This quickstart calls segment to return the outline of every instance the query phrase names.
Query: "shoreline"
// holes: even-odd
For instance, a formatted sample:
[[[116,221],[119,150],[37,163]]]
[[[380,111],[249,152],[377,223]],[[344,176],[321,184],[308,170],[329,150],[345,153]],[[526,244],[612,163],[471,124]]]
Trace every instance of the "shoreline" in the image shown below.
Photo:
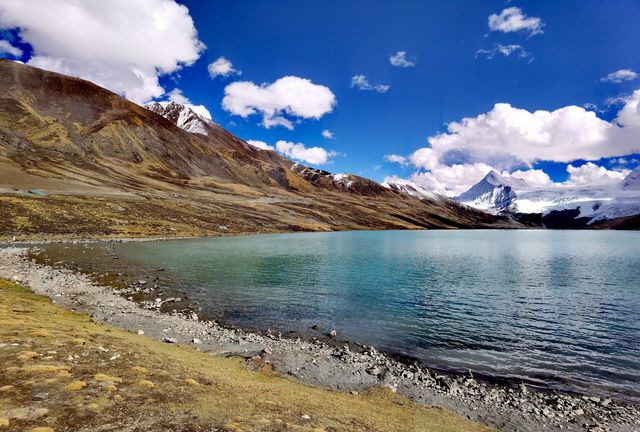
[[[382,353],[372,347],[363,347],[356,344],[341,346],[339,341],[329,344],[320,340],[312,342],[299,339],[289,339],[269,334],[265,336],[235,328],[231,329],[210,321],[201,321],[195,316],[161,313],[126,299],[110,287],[96,285],[88,276],[66,269],[62,270],[27,261],[25,245],[10,242],[9,247],[0,250],[0,277],[15,281],[51,298],[58,305],[88,313],[94,320],[136,332],[143,331],[145,335],[171,343],[189,343],[212,355],[235,356],[245,358],[250,366],[257,368],[270,368],[308,384],[344,391],[359,392],[374,386],[385,386],[412,400],[444,408],[501,430],[516,430],[528,431],[551,430],[631,431],[640,428],[640,404],[553,391],[537,391],[522,385],[518,386],[475,379],[471,376],[446,373],[402,361],[395,356]],[[145,241],[160,240],[146,238],[130,241]],[[125,240],[99,239],[95,242]],[[87,242],[80,240],[66,240],[75,243]],[[32,245],[44,243],[27,242]]]

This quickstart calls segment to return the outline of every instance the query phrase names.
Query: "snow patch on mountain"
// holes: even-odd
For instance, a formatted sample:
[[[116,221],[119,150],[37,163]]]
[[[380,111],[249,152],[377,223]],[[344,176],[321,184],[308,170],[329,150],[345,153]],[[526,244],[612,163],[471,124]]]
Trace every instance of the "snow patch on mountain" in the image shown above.
[[[621,185],[621,189],[628,190],[640,190],[640,166],[635,169],[635,170],[628,174],[628,176],[623,180]]]
[[[146,108],[166,118],[174,123],[182,129],[188,132],[206,135],[209,127],[215,124],[212,120],[210,113],[203,105],[181,104],[176,102],[162,101],[145,105]]]
[[[387,180],[381,184],[384,187],[401,192],[420,199],[439,200],[448,199],[447,197],[437,192],[428,190],[408,180],[396,179],[391,180]]]

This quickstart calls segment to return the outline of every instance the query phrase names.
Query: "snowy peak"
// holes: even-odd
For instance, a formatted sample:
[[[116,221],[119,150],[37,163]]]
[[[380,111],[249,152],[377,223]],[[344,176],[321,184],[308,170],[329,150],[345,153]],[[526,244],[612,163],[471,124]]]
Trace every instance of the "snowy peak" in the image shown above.
[[[640,190],[640,166],[633,171],[622,181],[621,185],[621,189],[626,190]]]
[[[481,180],[465,192],[456,198],[456,200],[474,207],[486,210],[500,211],[513,209],[515,206],[516,194],[513,188],[526,188],[526,183],[523,179],[511,178],[507,179],[495,171],[492,170]]]
[[[175,124],[182,129],[188,132],[206,135],[210,126],[214,125],[208,112],[203,106],[195,106],[188,104],[181,104],[174,102],[155,102],[144,106],[146,108],[164,117]]]
[[[492,170],[485,176],[481,182],[485,182],[491,185],[496,186],[506,186],[504,185],[510,186],[511,184],[502,176],[498,173],[496,171]]]
[[[393,180],[391,181],[387,181],[381,184],[386,188],[401,192],[420,199],[439,200],[445,197],[437,192],[427,190],[413,182],[406,180]]]

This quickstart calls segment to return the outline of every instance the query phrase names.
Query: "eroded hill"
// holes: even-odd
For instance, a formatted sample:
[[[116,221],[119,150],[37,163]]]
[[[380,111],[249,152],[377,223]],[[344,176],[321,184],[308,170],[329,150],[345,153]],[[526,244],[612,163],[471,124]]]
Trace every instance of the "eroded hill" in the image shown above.
[[[174,122],[87,81],[42,70],[14,62],[0,60],[0,236],[7,237],[184,236],[263,232],[344,230],[351,229],[388,229],[514,227],[515,223],[466,207],[447,199],[418,198],[358,176],[338,175],[297,165],[274,152],[255,148],[213,123],[206,125],[206,133],[190,133],[179,128]]]

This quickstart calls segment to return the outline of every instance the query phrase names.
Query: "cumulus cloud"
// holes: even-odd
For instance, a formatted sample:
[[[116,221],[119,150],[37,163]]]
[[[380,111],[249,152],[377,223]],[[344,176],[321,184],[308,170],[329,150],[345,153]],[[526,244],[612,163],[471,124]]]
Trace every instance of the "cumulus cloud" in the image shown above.
[[[566,184],[570,186],[597,185],[617,184],[625,178],[631,171],[625,169],[619,170],[609,170],[604,167],[595,164],[591,162],[587,162],[587,163],[575,168],[571,163],[567,167],[567,172],[570,174]]]
[[[403,166],[409,165],[409,159],[405,156],[400,155],[396,154],[388,154],[384,156],[384,160],[389,161],[387,162],[397,163]]]
[[[353,88],[366,91],[375,91],[379,93],[386,93],[390,89],[390,85],[377,84],[375,85],[370,84],[368,80],[365,75],[356,75],[352,77],[350,85],[352,89]]]
[[[321,134],[326,139],[335,139],[334,136],[333,132],[327,129],[324,129]]]
[[[494,44],[494,47],[491,49],[480,49],[476,51],[475,57],[483,56],[489,60],[493,59],[497,55],[501,55],[505,57],[509,57],[512,55],[522,59],[530,59],[529,62],[533,61],[533,58],[530,53],[526,51],[524,47],[518,44],[503,45],[501,44]]]
[[[519,179],[525,180],[527,184],[533,187],[544,187],[549,186],[553,184],[553,182],[547,173],[542,170],[538,169],[531,169],[527,170],[518,170],[511,173],[504,171],[500,174],[504,177],[511,177]]]
[[[323,165],[327,163],[331,157],[338,155],[335,151],[328,151],[321,147],[311,147],[307,148],[303,143],[294,143],[281,140],[276,143],[276,148],[279,152],[288,157],[297,160],[309,163],[315,165]]]
[[[609,122],[598,118],[595,113],[576,106],[563,107],[553,111],[542,110],[533,112],[515,108],[508,104],[496,104],[492,110],[478,116],[450,123],[446,132],[427,138],[430,146],[416,150],[408,157],[410,162],[417,170],[412,179],[422,186],[456,195],[469,188],[492,169],[508,172],[519,167],[531,167],[536,161],[550,161],[568,163],[578,160],[595,160],[640,153],[640,90],[625,98],[624,104],[613,121]],[[624,174],[623,170],[608,170],[592,163],[570,170],[570,184],[575,185],[601,181],[606,183],[607,179],[619,180]],[[521,169],[509,175],[525,179],[532,184],[541,185],[549,184],[550,180],[541,170]]]
[[[389,59],[390,64],[396,67],[406,68],[415,66],[415,61],[411,61],[407,59],[407,55],[406,51],[399,51],[395,54],[390,56]]]
[[[257,148],[265,150],[269,150],[274,151],[275,149],[274,147],[269,145],[263,141],[257,140],[246,140],[247,143]]]
[[[0,56],[5,55],[3,54],[8,54],[14,57],[18,57],[22,56],[23,52],[20,48],[14,46],[9,42],[5,40],[0,40]]]
[[[222,106],[228,112],[246,118],[254,114],[260,114],[263,118],[262,125],[268,129],[275,126],[283,126],[289,129],[293,129],[293,123],[290,118],[297,119],[318,119],[332,111],[336,103],[335,96],[328,87],[312,83],[310,80],[292,76],[286,76],[270,84],[257,85],[252,82],[244,81],[232,83],[226,86]]]
[[[428,141],[437,157],[444,161],[483,162],[496,166],[508,167],[520,164],[529,165],[539,160],[562,162],[570,162],[577,159],[592,160],[640,152],[640,112],[638,108],[640,101],[640,91],[636,91],[633,95],[629,97],[613,122],[600,119],[595,113],[576,106],[568,106],[552,111],[541,110],[533,112],[512,107],[510,104],[500,103],[487,113],[448,124],[447,132],[429,138]]]
[[[19,37],[33,48],[34,53],[27,63],[39,67],[69,75],[81,77],[121,94],[133,101],[141,103],[161,96],[164,92],[158,81],[159,75],[172,73],[195,62],[206,47],[199,39],[192,19],[187,8],[171,0],[113,0],[106,2],[63,0],[53,2],[48,0],[5,0],[0,3],[0,28],[19,29]]]
[[[208,71],[211,78],[214,79],[219,76],[222,77],[227,77],[233,75],[241,75],[241,71],[235,69],[231,61],[221,56],[216,60],[208,65]]]
[[[491,14],[488,19],[488,24],[490,31],[499,31],[504,33],[517,32],[521,31],[526,33],[530,36],[543,33],[544,24],[540,18],[536,17],[530,17],[524,14],[520,8],[516,7],[504,8],[499,14]]]
[[[604,77],[601,78],[601,82],[621,83],[625,81],[629,81],[637,79],[640,75],[634,71],[627,69],[623,69],[610,73]]]
[[[183,94],[182,90],[178,88],[175,88],[167,94],[168,100],[185,106],[191,109],[196,113],[205,118],[211,121],[212,117],[208,109],[203,105],[196,105],[192,104],[190,100]]]

